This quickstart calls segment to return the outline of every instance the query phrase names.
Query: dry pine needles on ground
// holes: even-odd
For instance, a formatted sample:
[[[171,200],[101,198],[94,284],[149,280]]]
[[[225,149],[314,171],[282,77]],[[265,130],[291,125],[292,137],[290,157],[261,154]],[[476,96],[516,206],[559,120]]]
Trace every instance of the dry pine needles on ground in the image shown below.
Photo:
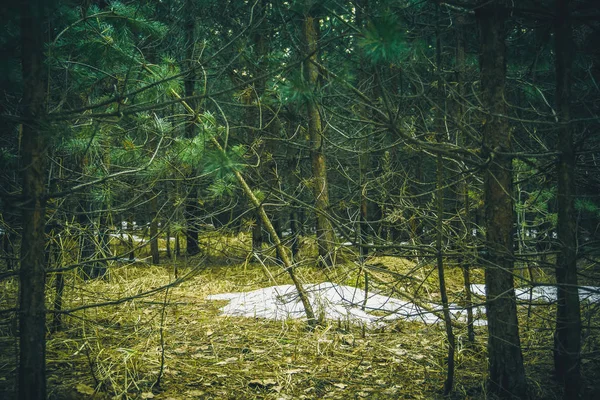
[[[151,291],[174,282],[173,266],[126,265],[111,268],[110,275],[106,280],[82,281],[74,271],[69,277],[64,301],[66,309],[125,298],[130,300],[100,307],[88,308],[69,314],[63,329],[48,336],[48,369],[50,397],[54,399],[259,399],[367,398],[374,399],[425,399],[441,397],[445,367],[446,343],[442,325],[426,325],[416,322],[397,321],[383,329],[371,329],[338,321],[328,321],[314,331],[308,331],[303,320],[272,321],[250,318],[221,316],[219,308],[224,302],[206,301],[208,295],[234,291],[248,291],[268,286],[289,283],[287,276],[276,266],[244,263],[236,266],[180,267],[180,277],[189,272],[188,278],[166,290]],[[547,308],[534,311],[523,310],[523,326],[536,328],[523,329],[525,357],[531,365],[530,372],[531,386],[539,398],[553,398],[555,385],[549,381],[551,333],[548,323],[551,310]],[[484,398],[486,328],[477,326],[476,343],[467,343],[464,330],[458,330],[457,369],[455,398]],[[372,275],[374,288],[384,288],[394,281],[386,278],[385,269],[398,274],[421,276],[420,295],[436,298],[436,282],[428,282],[427,269],[416,271],[413,263],[391,257],[371,260],[381,268]],[[361,286],[363,282],[360,269],[349,265],[342,265],[326,271],[305,267],[297,269],[303,282],[320,282],[328,280]],[[449,273],[450,286],[456,293],[460,292],[459,271]],[[396,293],[403,292],[395,285]]]

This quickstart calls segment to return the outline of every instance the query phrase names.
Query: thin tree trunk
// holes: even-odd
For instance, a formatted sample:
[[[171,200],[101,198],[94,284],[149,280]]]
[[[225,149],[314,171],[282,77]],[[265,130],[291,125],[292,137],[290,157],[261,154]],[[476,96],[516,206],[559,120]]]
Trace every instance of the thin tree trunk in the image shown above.
[[[282,232],[282,226],[280,218],[281,218],[281,214],[275,211],[275,212],[271,214],[270,219],[277,235],[280,239],[283,237]],[[282,257],[280,251],[280,249],[276,247],[276,254],[277,262],[282,263]],[[271,238],[271,244],[274,244],[274,238]]]
[[[519,335],[513,276],[514,263],[513,248],[513,211],[512,156],[505,154],[511,152],[512,144],[509,125],[505,117],[507,110],[504,95],[506,66],[505,27],[508,11],[502,2],[490,2],[483,0],[481,6],[476,12],[480,33],[480,59],[482,102],[487,112],[483,125],[483,137],[482,156],[489,161],[484,177],[484,207],[486,235],[485,281],[486,285],[486,307],[488,326],[489,391],[502,398],[527,398],[527,388]]]
[[[260,254],[262,250],[262,242],[263,244],[262,235],[262,222],[259,215],[257,211],[255,214],[256,219],[252,227],[252,251],[257,254]]]
[[[443,230],[444,216],[444,164],[442,155],[438,153],[436,160],[436,211],[437,215],[436,222],[436,258],[440,291],[446,333],[448,342],[447,371],[446,379],[444,383],[444,395],[448,395],[452,391],[453,387],[455,364],[454,356],[455,352],[455,340],[448,300],[445,277],[443,254],[443,242],[444,234]],[[444,139],[444,130],[445,128],[444,119],[446,115],[446,98],[444,85],[442,83],[442,65],[441,42],[438,23],[436,23],[435,35],[436,37],[436,61],[438,84],[437,92],[438,96],[437,141],[441,143]],[[439,7],[436,7],[437,20],[439,20]]]
[[[437,209],[437,220],[436,257],[441,298],[446,332],[448,343],[447,370],[447,376],[444,385],[444,395],[447,395],[453,390],[454,368],[455,339],[453,331],[445,280],[442,245],[443,239],[443,215],[444,211],[443,188],[443,159],[440,153],[437,156],[437,187],[436,191]]]
[[[308,123],[308,129],[310,140],[313,180],[313,191],[315,199],[315,210],[317,243],[319,258],[319,264],[323,266],[329,266],[333,264],[333,253],[334,237],[332,225],[326,216],[329,210],[329,198],[326,162],[324,150],[323,131],[320,112],[316,99],[310,99],[307,105]],[[304,63],[304,73],[308,83],[316,94],[319,83],[319,71],[317,65],[313,62],[317,60],[319,34],[318,29],[318,20],[309,14],[304,17],[303,31],[307,57]]]
[[[465,305],[467,312],[467,324],[468,338],[469,342],[474,343],[475,338],[473,314],[470,271],[470,265],[471,261],[468,255],[462,259],[463,261],[462,267],[465,291]],[[468,186],[465,181],[464,189],[465,219],[466,234],[465,236],[466,244],[468,244],[468,239],[472,237],[472,227],[470,215],[470,201],[468,191]]]
[[[158,202],[156,193],[151,193],[152,198],[150,202],[151,214],[152,219],[150,225],[150,245],[151,251],[152,263],[156,265],[160,263],[159,251],[158,240]]]
[[[576,399],[579,395],[580,376],[581,324],[580,305],[578,291],[576,233],[575,210],[574,206],[576,157],[573,142],[573,131],[570,122],[571,67],[573,58],[573,47],[568,0],[556,0],[555,43],[556,99],[559,122],[558,150],[559,154],[558,171],[558,221],[557,232],[560,245],[556,263],[556,278],[558,286],[556,327],[554,357],[557,378],[564,384],[564,399]]]
[[[43,119],[46,113],[44,50],[43,30],[45,23],[46,2],[39,0],[22,0],[21,5],[21,53],[24,89],[23,94],[22,158],[22,196],[24,203],[22,210],[23,232],[21,246],[19,278],[19,355],[18,378],[18,398],[22,400],[46,399],[46,371],[45,356],[46,350],[45,327],[46,316],[45,293],[45,208],[46,148]]]
[[[172,258],[171,247],[171,242],[170,244],[171,238],[171,229],[170,224],[168,221],[166,228],[165,237],[166,235],[166,255],[168,259],[171,259]]]
[[[128,217],[128,222],[127,226],[129,231],[128,236],[129,258],[129,260],[133,262],[135,259],[135,244],[133,239],[134,231],[133,220],[133,216],[130,214]]]
[[[291,212],[290,218],[291,244],[292,258],[297,257],[300,249],[300,233],[298,217],[298,213],[294,208]]]

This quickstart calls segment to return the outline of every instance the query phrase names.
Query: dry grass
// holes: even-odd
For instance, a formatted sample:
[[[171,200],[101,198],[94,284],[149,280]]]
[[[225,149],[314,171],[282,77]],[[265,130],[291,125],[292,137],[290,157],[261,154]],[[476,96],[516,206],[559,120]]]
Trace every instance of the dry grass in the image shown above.
[[[48,335],[47,352],[50,399],[310,399],[319,398],[342,399],[424,399],[441,398],[445,369],[446,342],[442,326],[400,321],[385,330],[368,330],[358,326],[341,326],[334,320],[312,332],[307,330],[303,322],[291,320],[282,322],[220,316],[219,308],[224,303],[205,300],[207,295],[233,291],[245,291],[278,284],[290,283],[287,275],[277,266],[249,263],[241,250],[238,265],[209,265],[205,257],[179,260],[179,276],[189,275],[182,283],[146,296],[134,297],[174,281],[174,265],[113,264],[107,279],[84,282],[74,270],[66,275],[65,309],[129,298],[128,302],[84,309],[66,315],[63,330]],[[537,307],[521,314],[523,348],[533,395],[538,398],[551,399],[557,396],[556,386],[549,378],[551,370],[552,312],[550,308]],[[417,267],[412,261],[392,257],[374,257],[368,261],[380,269],[370,271],[372,289],[431,301],[437,298],[437,275],[430,272],[431,266]],[[484,399],[486,327],[476,327],[476,343],[466,343],[466,328],[457,329],[458,344],[454,399]],[[359,267],[351,263],[327,270],[315,270],[306,261],[297,271],[303,282],[331,281],[360,286],[364,285],[364,275]],[[0,386],[10,389],[14,376],[14,330],[2,329],[0,344]],[[247,238],[233,237],[227,242],[205,237],[204,241],[219,252],[247,248]],[[447,274],[452,302],[460,300],[462,273],[459,268],[449,268]],[[16,288],[13,280],[3,282],[2,309],[14,301]],[[472,281],[481,283],[482,273],[475,269]],[[49,281],[49,305],[54,290]],[[214,253],[211,258],[221,259]]]
[[[165,300],[165,293],[115,306],[87,310],[68,320],[68,330],[50,336],[48,343],[48,365],[53,396],[58,399],[89,387],[120,398],[142,398],[152,396],[165,399],[212,398],[248,399],[253,398],[293,399],[300,398],[432,398],[442,386],[444,347],[441,327],[427,327],[414,323],[399,323],[390,331],[367,331],[357,327],[339,326],[335,321],[312,332],[307,331],[302,321],[279,322],[218,316],[221,303],[204,301],[207,295],[229,291],[250,290],[269,285],[287,283],[287,279],[277,268],[248,265],[244,268],[212,267],[170,291]],[[101,293],[117,296],[127,296],[167,283],[170,278],[166,268],[129,266],[112,271],[110,281],[95,281],[73,291],[68,302],[72,306],[89,303]],[[460,372],[460,382],[476,386],[484,369],[470,367]],[[160,388],[153,386],[160,371],[161,349],[160,335],[161,321],[163,326],[165,366]],[[321,272],[306,268],[300,271],[306,280],[327,279]],[[470,353],[482,355],[482,345],[459,351],[459,366]],[[351,275],[347,268],[341,266],[338,271],[329,271],[328,277]]]

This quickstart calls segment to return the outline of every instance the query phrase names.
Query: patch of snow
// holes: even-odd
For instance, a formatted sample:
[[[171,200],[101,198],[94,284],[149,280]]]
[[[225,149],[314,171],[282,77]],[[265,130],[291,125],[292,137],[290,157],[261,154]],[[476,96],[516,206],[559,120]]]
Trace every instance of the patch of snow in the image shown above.
[[[145,239],[136,235],[132,235],[115,233],[112,233],[108,236],[128,241],[130,236],[131,237],[133,241],[139,242],[143,242],[144,240]]]
[[[600,303],[600,287],[586,286],[579,288],[579,292],[580,300],[586,300],[590,302],[591,303]]]
[[[557,301],[557,288],[554,286],[535,286],[533,287],[515,288],[515,293],[517,300],[529,302],[529,301],[541,303],[551,303]],[[600,303],[600,287],[585,286],[579,288],[579,293],[580,301],[588,301],[591,303]],[[485,285],[481,284],[472,284],[471,289],[472,293],[478,296],[485,297]]]
[[[362,289],[327,282],[316,284],[308,284],[304,285],[309,300],[317,317],[322,316],[330,320],[342,320],[374,327],[381,326],[392,320],[401,319],[412,321],[419,321],[430,324],[439,322],[439,318],[432,313],[410,302],[405,301],[378,294],[366,294]],[[226,300],[230,302],[221,308],[223,315],[261,318],[276,320],[299,319],[306,317],[304,309],[294,285],[280,285],[247,292],[226,293],[207,296],[208,300]],[[385,316],[370,314],[375,311],[386,312]]]
[[[119,258],[115,260],[116,262],[129,264],[138,263],[148,263],[148,260],[152,257],[138,258],[137,257],[133,259],[134,260],[127,258]]]
[[[314,284],[304,284],[305,289],[316,316],[335,321],[339,320],[374,327],[381,327],[394,320],[418,321],[427,324],[433,324],[441,322],[437,315],[441,314],[441,306],[427,303],[424,308],[410,302],[379,294],[366,294],[363,290],[349,286],[340,285],[330,282]],[[224,315],[279,320],[307,318],[296,288],[292,285],[279,285],[246,292],[239,292],[208,295],[207,300],[224,300],[229,302],[220,309]],[[556,287],[548,286],[538,286],[531,288],[516,288],[515,293],[518,300],[548,303],[556,300]],[[600,287],[581,287],[580,299],[600,303]],[[474,326],[487,326],[484,306],[477,306],[472,308],[475,316]],[[452,318],[458,321],[466,322],[466,309],[455,304],[449,304]],[[485,285],[473,284],[470,291],[477,296],[485,297]]]
[[[471,293],[478,296],[485,297],[485,285],[483,284],[471,284],[470,290],[471,288]]]

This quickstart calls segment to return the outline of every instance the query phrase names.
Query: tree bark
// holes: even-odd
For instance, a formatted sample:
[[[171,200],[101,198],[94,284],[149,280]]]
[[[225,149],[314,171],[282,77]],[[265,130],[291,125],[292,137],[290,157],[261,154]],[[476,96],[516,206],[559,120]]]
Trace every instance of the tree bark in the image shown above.
[[[444,266],[443,249],[443,243],[444,233],[443,229],[444,221],[444,161],[442,156],[439,152],[436,157],[436,189],[435,193],[437,218],[436,219],[436,261],[437,267],[441,300],[442,304],[445,328],[448,342],[447,365],[447,372],[444,384],[444,395],[448,395],[452,391],[453,387],[455,366],[455,338],[453,330],[446,286]],[[442,82],[442,51],[441,40],[438,23],[436,23],[435,31],[436,43],[436,63],[438,87],[437,88],[438,101],[437,130],[437,140],[439,143],[443,142],[445,127],[444,120],[446,116],[446,99],[445,88]],[[439,5],[436,9],[436,20],[439,20]]]
[[[194,63],[195,33],[195,14],[192,0],[186,0],[184,6],[186,12],[184,24],[185,34],[185,58],[183,65],[187,72],[184,79],[184,93],[187,98],[194,95],[197,76]],[[188,255],[194,255],[200,252],[198,241],[199,232],[198,221],[198,192],[194,182],[187,182],[187,191],[185,203],[186,235],[186,250]],[[193,114],[192,118],[185,127],[185,134],[186,138],[191,139],[195,137],[197,132]],[[197,113],[197,104],[196,100],[191,99],[187,101],[193,113]],[[194,175],[193,171],[190,175]]]
[[[361,134],[366,137],[360,140],[359,148],[362,150],[358,156],[359,172],[359,219],[356,225],[357,229],[356,235],[358,243],[360,259],[363,263],[367,257],[369,252],[368,241],[369,218],[368,182],[367,175],[371,165],[370,144],[369,135]],[[367,22],[369,6],[369,0],[355,0],[356,15],[355,20],[358,27],[363,28]],[[360,66],[359,79],[360,89],[365,92],[371,78],[368,69],[368,65],[365,54],[361,52],[360,59]],[[360,108],[360,113],[363,118],[369,119],[366,108],[362,104]],[[366,129],[372,129],[368,126]]]
[[[465,146],[466,136],[461,132],[464,128],[463,121],[465,117],[464,97],[465,99],[465,64],[466,48],[465,25],[464,16],[458,16],[456,23],[457,26],[456,31],[456,77],[458,97],[457,104],[457,113],[456,117],[459,121],[458,125],[457,144]],[[459,263],[462,268],[465,292],[465,305],[467,312],[467,322],[468,338],[469,342],[473,343],[475,339],[473,316],[470,270],[471,261],[469,255],[459,257]],[[467,174],[460,182],[457,187],[457,203],[463,202],[464,208],[464,232],[465,242],[462,244],[463,248],[462,253],[468,253],[467,247],[472,237],[471,211],[470,209],[469,188],[470,180]]]
[[[333,251],[334,237],[332,225],[326,216],[329,210],[329,196],[326,161],[324,147],[322,122],[319,108],[316,99],[310,99],[307,104],[308,128],[310,140],[313,180],[313,191],[315,199],[316,225],[317,244],[319,257],[319,265],[324,266],[329,266],[333,264]],[[315,94],[319,86],[319,71],[317,65],[313,62],[317,61],[319,35],[318,28],[319,20],[308,13],[304,18],[303,32],[306,49],[306,59],[304,63],[304,74],[308,84],[314,90]]]
[[[476,12],[480,33],[480,62],[481,98],[486,111],[483,123],[483,138],[482,155],[489,161],[484,176],[484,222],[486,233],[485,279],[486,287],[486,309],[488,321],[488,345],[489,373],[488,390],[501,398],[526,398],[527,390],[519,333],[513,277],[514,262],[513,251],[513,207],[512,158],[505,153],[511,152],[511,137],[509,124],[504,116],[507,111],[504,96],[506,68],[505,25],[508,13],[502,2],[493,2],[483,1]]]
[[[560,247],[556,262],[556,278],[558,286],[557,297],[557,312],[554,357],[556,376],[564,385],[564,399],[575,399],[579,397],[581,336],[581,320],[578,290],[576,235],[575,209],[574,205],[576,157],[573,141],[573,131],[570,123],[571,71],[574,54],[569,14],[569,0],[556,0],[555,41],[556,102],[559,124],[558,150],[559,154],[558,167],[558,222],[557,231]]]
[[[46,399],[46,387],[45,354],[46,350],[45,329],[46,310],[45,299],[45,208],[46,146],[44,127],[44,119],[46,112],[44,50],[43,30],[45,25],[46,2],[41,0],[23,0],[21,4],[21,53],[24,89],[23,94],[22,162],[22,196],[24,203],[22,210],[23,233],[21,245],[19,279],[19,355],[18,378],[18,398],[23,400]]]

